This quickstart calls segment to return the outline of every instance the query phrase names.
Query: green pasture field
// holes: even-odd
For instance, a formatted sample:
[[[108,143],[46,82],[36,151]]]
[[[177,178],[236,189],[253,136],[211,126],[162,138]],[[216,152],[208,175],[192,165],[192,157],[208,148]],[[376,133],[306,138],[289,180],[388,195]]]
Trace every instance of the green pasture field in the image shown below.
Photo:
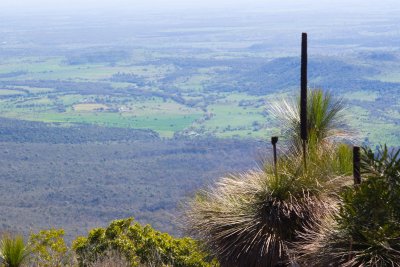
[[[397,60],[396,62],[381,63],[379,64],[381,71],[376,75],[371,77],[371,79],[379,80],[380,81],[385,82],[396,83],[400,83],[400,65]]]
[[[206,66],[190,67],[179,75],[173,75],[166,88],[159,82],[180,68],[170,63],[149,63],[148,59],[157,60],[169,56],[185,59],[185,54],[179,55],[174,52],[163,53],[155,51],[146,51],[138,49],[128,59],[111,64],[103,63],[90,64],[68,65],[64,56],[8,58],[0,63],[0,82],[12,80],[18,82],[49,80],[54,81],[89,82],[107,83],[118,92],[119,89],[137,87],[135,83],[111,81],[111,77],[118,73],[134,74],[148,83],[140,89],[150,93],[146,95],[140,96],[123,93],[96,94],[93,88],[93,94],[79,94],[79,90],[71,88],[74,93],[57,91],[56,88],[38,87],[27,85],[4,86],[0,91],[0,116],[28,120],[65,124],[84,123],[115,127],[146,129],[154,130],[164,137],[171,137],[176,133],[190,131],[199,134],[210,134],[220,137],[245,137],[268,138],[273,135],[280,135],[281,130],[268,112],[270,105],[287,97],[294,98],[296,94],[288,90],[264,95],[253,95],[242,92],[206,92],[203,86],[219,76],[221,71],[230,71],[230,66]],[[399,127],[393,121],[400,118],[398,110],[392,106],[385,112],[385,120],[378,121],[365,107],[379,99],[380,95],[379,90],[357,90],[338,95],[347,102],[358,101],[347,111],[349,124],[359,132],[358,139],[360,143],[366,138],[373,143],[386,142],[390,144],[399,144],[395,134]],[[203,59],[211,58],[228,59],[243,56],[245,52],[219,53],[198,53],[192,58]],[[383,64],[381,74],[370,78],[393,82],[400,82],[400,76],[394,72],[387,71]],[[169,86],[176,91],[169,92]],[[235,49],[239,46],[248,44],[236,44]],[[161,97],[156,92],[166,96]],[[202,44],[195,44],[200,48]],[[178,100],[179,96],[184,102]]]
[[[262,113],[267,109],[270,102],[276,101],[285,95],[253,96],[242,93],[220,94],[220,98],[213,104],[207,105],[207,113],[212,115],[206,120],[202,120],[206,113],[198,108],[189,107],[170,100],[164,101],[157,97],[142,99],[123,97],[110,97],[112,104],[108,105],[92,102],[96,99],[102,98],[95,95],[85,95],[73,94],[67,95],[59,94],[50,98],[45,92],[39,95],[28,96],[22,95],[9,97],[0,101],[1,116],[19,119],[47,122],[51,123],[55,122],[68,124],[75,123],[86,123],[114,127],[146,129],[154,130],[164,137],[172,137],[174,133],[190,128],[197,129],[203,128],[206,133],[210,133],[220,137],[232,137],[236,136],[243,137],[268,138],[273,135],[280,135],[280,129],[268,113]],[[346,111],[346,119],[358,134],[360,142],[366,136],[370,141],[383,140],[389,144],[397,144],[395,133],[399,127],[386,121],[379,124],[375,121],[371,121],[371,115],[369,111],[356,105]],[[357,99],[361,101],[370,102],[375,100],[378,94],[358,91],[342,96],[346,100]],[[265,105],[260,107],[244,106],[239,106],[239,102],[243,100],[253,101],[265,99]],[[398,110],[391,110],[387,115],[396,118],[400,117]],[[57,102],[63,104],[66,109],[64,113],[56,110]],[[105,107],[123,107],[119,112],[110,112]],[[99,107],[103,107],[103,111],[97,110]],[[122,103],[115,103],[118,99]]]
[[[370,91],[356,91],[352,92],[349,92],[343,95],[343,97],[344,99],[349,101],[354,100],[362,101],[371,102],[375,101],[378,97],[379,96],[378,92]]]
[[[22,58],[4,61],[0,63],[0,74],[10,73],[20,71],[26,72],[26,74],[20,75],[12,78],[16,80],[34,79],[39,80],[55,80],[59,79],[63,80],[70,79],[77,81],[98,81],[104,79],[109,79],[114,74],[119,72],[130,73],[145,77],[151,80],[164,77],[166,73],[167,73],[174,69],[168,65],[153,65],[147,64],[142,66],[140,65],[136,65],[120,63],[113,66],[106,64],[88,64],[70,65],[66,64],[64,57],[49,57],[47,58],[31,57]],[[8,78],[0,78],[0,80],[5,80]]]
[[[245,109],[241,107],[233,105],[227,104],[216,104],[209,107],[209,111],[213,114],[212,118],[205,123],[206,126],[213,128],[218,127],[224,125],[229,125],[235,127],[241,127],[239,126],[249,127],[253,121],[263,121],[263,116],[259,113],[260,111],[259,109],[249,108]]]
[[[0,89],[0,96],[8,96],[19,95],[23,95],[26,94],[22,91],[15,90],[5,89]]]
[[[201,92],[203,88],[203,83],[207,81],[211,80],[212,77],[202,74],[200,75],[194,75],[191,77],[187,77],[176,80],[175,83],[183,92]]]
[[[372,115],[370,111],[364,108],[356,106],[352,106],[346,110],[346,114],[345,118],[348,123],[351,127],[351,131],[353,132],[355,137],[354,139],[355,143],[362,143],[366,138],[370,143],[375,144],[382,143],[380,144],[386,143],[387,145],[394,146],[398,145],[399,141],[397,136],[398,132],[398,126],[396,123],[385,120],[381,120],[371,119]]]
[[[199,111],[190,109],[177,103],[156,101],[151,99],[146,102],[132,102],[126,105],[132,109],[119,112],[110,112],[106,110],[107,105],[92,103],[82,103],[82,101],[93,98],[95,96],[67,95],[63,95],[54,100],[44,96],[40,98],[20,98],[9,100],[0,100],[0,106],[1,116],[25,120],[29,120],[47,122],[70,123],[86,123],[114,127],[148,129],[154,130],[164,137],[172,137],[175,131],[180,131],[191,126],[192,123],[202,116]],[[60,112],[56,110],[56,101],[63,103],[67,108],[65,112]],[[96,110],[103,106],[104,111]]]
[[[55,102],[54,101],[54,100],[46,96],[42,96],[44,97],[33,97],[22,101],[18,101],[18,104],[21,106],[32,106],[36,107],[45,106],[53,106]]]
[[[80,103],[82,104],[77,104],[73,106],[73,109],[79,112],[83,111],[92,112],[98,110],[107,110],[108,108],[109,107],[103,104],[91,103]]]
[[[377,79],[385,82],[400,83],[400,76],[399,72],[395,72],[391,73],[385,73],[375,77]]]
[[[163,137],[172,137],[174,133],[190,126],[194,121],[200,117],[199,115],[164,115],[160,114],[156,116],[152,115],[146,116],[139,116],[127,115],[119,113],[99,112],[76,112],[72,113],[68,112],[64,113],[45,112],[37,113],[23,113],[10,112],[5,113],[6,117],[19,119],[52,123],[85,123],[113,127],[143,129],[150,129],[156,131]]]

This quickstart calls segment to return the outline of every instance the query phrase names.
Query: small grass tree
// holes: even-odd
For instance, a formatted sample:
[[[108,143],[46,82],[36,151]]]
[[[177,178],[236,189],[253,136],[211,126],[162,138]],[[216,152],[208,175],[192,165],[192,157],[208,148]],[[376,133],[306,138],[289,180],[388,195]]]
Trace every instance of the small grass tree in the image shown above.
[[[28,259],[30,255],[30,253],[26,245],[22,236],[17,234],[14,238],[11,235],[5,234],[0,242],[0,257],[5,267],[19,267],[23,265]]]

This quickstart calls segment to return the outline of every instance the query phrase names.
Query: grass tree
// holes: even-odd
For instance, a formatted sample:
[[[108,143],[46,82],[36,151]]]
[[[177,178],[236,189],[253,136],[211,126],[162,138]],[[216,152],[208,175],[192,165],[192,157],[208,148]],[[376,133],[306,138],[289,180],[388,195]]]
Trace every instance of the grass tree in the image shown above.
[[[23,237],[19,235],[13,237],[9,235],[4,235],[0,243],[0,256],[2,260],[5,267],[19,267],[28,260],[30,254],[24,241]]]
[[[332,201],[330,193],[334,192],[336,174],[330,169],[321,164],[310,164],[306,171],[302,170],[302,158],[298,156],[279,160],[277,174],[271,164],[262,169],[227,176],[219,179],[215,185],[198,193],[190,203],[187,215],[190,233],[203,241],[219,260],[222,266],[275,266],[279,264],[285,265],[292,261],[291,244],[297,240],[297,233],[309,224],[319,220],[320,216],[330,209]]]
[[[187,216],[190,233],[203,241],[215,255],[223,266],[247,266],[251,267],[285,265],[293,261],[292,244],[298,241],[299,233],[315,224],[328,213],[333,212],[336,201],[333,196],[344,183],[342,178],[352,172],[351,158],[352,152],[348,146],[336,144],[336,140],[349,135],[343,128],[344,124],[341,115],[343,104],[340,100],[335,100],[331,95],[320,90],[310,90],[308,96],[307,112],[308,120],[308,168],[304,168],[301,150],[300,114],[299,103],[291,104],[287,101],[280,102],[281,106],[274,105],[276,116],[282,119],[288,143],[288,152],[283,154],[278,160],[277,171],[269,161],[258,170],[249,171],[220,178],[215,185],[199,192],[189,205]]]
[[[316,89],[307,89],[307,33],[302,33],[301,86],[301,98],[291,101],[282,101],[273,105],[271,111],[279,121],[286,138],[287,148],[276,164],[266,163],[260,169],[227,176],[219,179],[215,185],[198,193],[196,197],[189,203],[187,214],[189,232],[203,241],[219,260],[222,266],[238,267],[285,266],[294,260],[291,245],[297,242],[303,231],[317,223],[334,209],[332,195],[342,183],[340,178],[351,173],[352,169],[351,162],[352,151],[346,145],[338,145],[336,141],[340,137],[348,137],[342,118],[343,102],[333,98],[331,93]]]

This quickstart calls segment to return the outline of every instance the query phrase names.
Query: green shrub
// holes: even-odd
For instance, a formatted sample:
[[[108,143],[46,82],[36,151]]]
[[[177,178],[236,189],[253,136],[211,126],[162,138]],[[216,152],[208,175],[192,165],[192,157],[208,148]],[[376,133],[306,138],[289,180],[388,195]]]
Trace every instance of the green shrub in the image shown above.
[[[63,238],[66,232],[62,229],[51,229],[49,230],[42,230],[37,233],[33,233],[30,235],[29,244],[32,253],[32,257],[31,261],[38,266],[45,267],[58,267],[67,265],[71,260],[71,256]]]
[[[189,238],[173,238],[168,234],[159,232],[152,229],[149,225],[143,226],[129,218],[122,220],[115,220],[106,228],[99,228],[91,230],[87,237],[79,237],[73,243],[73,248],[76,253],[78,262],[80,266],[89,266],[94,263],[105,260],[109,257],[110,252],[115,252],[126,260],[132,266],[137,266],[141,264],[152,266],[198,267],[205,267],[218,266],[217,262],[209,257],[207,253],[203,252],[197,242]]]
[[[360,186],[347,188],[341,195],[340,209],[336,219],[338,223],[339,230],[347,232],[351,237],[353,241],[353,246],[352,250],[354,262],[366,264],[370,266],[393,266],[393,264],[400,266],[400,163],[399,150],[395,153],[390,153],[385,145],[375,154],[369,149],[365,149],[362,158],[362,171],[364,179]]]
[[[3,261],[3,264],[7,267],[19,267],[28,260],[30,254],[28,249],[24,242],[23,237],[19,235],[12,237],[9,235],[4,235],[0,243],[0,256]]]
[[[301,242],[303,257],[306,263],[318,262],[320,267],[333,263],[343,266],[400,266],[400,150],[390,153],[385,145],[377,153],[373,153],[371,149],[363,149],[361,169],[363,174],[363,179],[360,185],[347,187],[340,193],[337,213],[333,214],[327,224],[323,225],[316,231],[309,231],[305,238],[306,242]]]

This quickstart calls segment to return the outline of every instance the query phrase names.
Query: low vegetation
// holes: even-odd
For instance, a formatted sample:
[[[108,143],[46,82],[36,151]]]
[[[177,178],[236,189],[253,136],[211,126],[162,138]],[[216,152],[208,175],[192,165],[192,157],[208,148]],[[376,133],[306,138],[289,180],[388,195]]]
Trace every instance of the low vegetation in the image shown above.
[[[51,229],[47,230],[42,230],[37,233],[32,233],[30,236],[28,245],[31,253],[30,263],[36,266],[46,267],[67,266],[72,265],[73,258],[71,252],[68,248],[64,239],[65,231],[62,229]]]
[[[400,149],[390,149],[385,146],[376,151],[364,147],[362,155],[361,170],[364,179],[361,184],[351,185],[352,151],[349,146],[338,141],[349,140],[349,130],[340,119],[342,107],[341,102],[333,99],[330,95],[319,90],[310,90],[308,102],[308,145],[305,164],[301,151],[299,108],[297,104],[292,105],[285,101],[273,108],[288,130],[284,131],[287,143],[286,150],[277,162],[277,170],[272,162],[266,162],[262,168],[220,178],[215,185],[198,193],[189,205],[187,215],[189,232],[202,241],[219,261],[222,266],[287,266],[294,264],[319,267],[328,266],[371,266],[375,267],[388,266],[400,266],[400,213],[399,199],[400,195]]]
[[[400,150],[391,151],[385,146],[375,152],[368,148],[364,148],[362,156],[362,171],[364,179],[360,185],[346,187],[340,192],[337,210],[329,215],[313,229],[309,229],[302,234],[302,240],[297,243],[300,261],[306,266],[327,266],[333,262],[339,266],[400,266],[400,205],[399,201],[400,193]]]
[[[27,262],[30,255],[28,248],[25,244],[23,236],[19,235],[13,236],[7,234],[2,237],[0,244],[0,262],[6,267],[19,267],[23,264]]]
[[[80,237],[75,240],[73,244],[73,248],[77,256],[78,265],[83,267],[86,266],[91,266],[96,263],[109,260],[111,254],[115,258],[119,258],[132,266],[144,265],[145,266],[165,266],[188,267],[214,267],[218,266],[217,262],[202,250],[198,242],[189,238],[174,238],[168,234],[156,231],[148,225],[142,226],[131,219],[119,220],[114,221],[106,228],[99,228],[91,230],[87,237]]]
[[[150,225],[142,226],[131,218],[112,221],[108,227],[92,229],[86,237],[77,237],[73,242],[72,247],[68,248],[64,240],[64,229],[57,229],[43,230],[31,234],[28,243],[24,242],[22,236],[14,236],[4,235],[0,245],[0,257],[5,267],[18,267],[27,266],[50,267],[72,266],[87,267],[112,266],[125,266],[129,267],[138,266],[144,267],[161,266],[166,267],[170,266],[183,267],[219,267],[218,262],[205,252],[199,242],[187,237],[181,238],[175,238],[168,234],[154,230]]]

